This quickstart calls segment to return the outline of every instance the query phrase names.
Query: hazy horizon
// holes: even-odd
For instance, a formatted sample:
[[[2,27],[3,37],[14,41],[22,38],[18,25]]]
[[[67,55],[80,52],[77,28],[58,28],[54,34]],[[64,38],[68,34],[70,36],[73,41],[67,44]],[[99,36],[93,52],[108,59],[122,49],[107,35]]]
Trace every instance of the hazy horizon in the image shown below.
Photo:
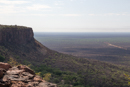
[[[130,32],[130,0],[82,0],[0,0],[0,23],[6,25],[19,25],[31,27],[33,28],[34,32]]]

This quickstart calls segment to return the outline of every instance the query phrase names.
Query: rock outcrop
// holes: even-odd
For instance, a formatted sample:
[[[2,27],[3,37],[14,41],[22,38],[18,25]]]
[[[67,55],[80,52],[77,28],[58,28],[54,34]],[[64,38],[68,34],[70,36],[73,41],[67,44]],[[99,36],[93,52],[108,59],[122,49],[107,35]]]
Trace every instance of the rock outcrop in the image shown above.
[[[41,44],[41,43],[36,40],[35,41],[34,34],[32,28],[23,26],[9,25],[11,26],[7,25],[0,25],[0,55],[4,57],[5,58],[4,62],[7,62],[9,59],[11,57],[15,59],[22,64],[25,63],[20,59],[30,62],[30,63],[35,62],[34,65],[36,64],[39,65],[41,64],[41,60],[43,60],[43,57],[47,54],[49,49]]]
[[[32,29],[32,28],[20,26],[15,26],[17,25],[14,26],[0,25],[0,44],[8,43],[19,44],[26,44],[30,42],[34,42],[34,36],[33,38],[34,35]]]
[[[25,66],[20,66],[10,68],[12,67],[10,67],[7,71],[7,68],[5,68],[7,65],[7,63],[4,63],[0,62],[0,65],[5,66],[5,67],[0,68],[0,87],[57,87],[57,85],[52,83],[47,82],[44,80],[39,76],[35,75],[35,74],[29,67]]]

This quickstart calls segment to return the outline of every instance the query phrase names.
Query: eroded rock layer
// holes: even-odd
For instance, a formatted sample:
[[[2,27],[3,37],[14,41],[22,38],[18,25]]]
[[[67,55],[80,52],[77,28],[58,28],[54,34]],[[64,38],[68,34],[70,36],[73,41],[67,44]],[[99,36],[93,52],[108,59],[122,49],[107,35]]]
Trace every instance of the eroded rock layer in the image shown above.
[[[17,25],[13,26],[8,26],[4,25],[6,26],[0,25],[0,44],[5,43],[21,44],[26,44],[30,42],[34,41],[33,35],[34,36],[32,29],[32,28],[20,26],[15,26]]]

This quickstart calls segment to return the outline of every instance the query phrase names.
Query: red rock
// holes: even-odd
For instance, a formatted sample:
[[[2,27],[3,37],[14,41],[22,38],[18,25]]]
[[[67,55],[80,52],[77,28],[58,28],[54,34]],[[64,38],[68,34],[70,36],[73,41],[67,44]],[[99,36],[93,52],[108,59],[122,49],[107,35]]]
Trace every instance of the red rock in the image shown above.
[[[4,84],[0,83],[0,87],[10,87],[10,84]]]
[[[10,65],[7,63],[0,62],[0,68],[2,68],[6,70],[9,70],[7,69],[12,68],[11,65]]]
[[[2,78],[5,72],[6,71],[2,68],[0,68],[0,78]]]
[[[0,80],[0,87],[10,87],[11,85],[10,81],[6,82],[1,82]]]
[[[9,87],[27,87],[27,84],[21,81],[14,81],[10,82],[13,84]]]
[[[8,70],[6,73],[10,75],[14,75],[22,73],[24,70]]]
[[[21,66],[11,68],[7,71],[6,71],[2,68],[0,68],[0,76],[1,74],[0,83],[0,87],[57,87],[57,85],[52,83],[47,82],[44,80],[39,76],[35,75],[35,73],[28,67],[23,65]]]
[[[30,74],[35,75],[34,71],[32,70],[28,67],[24,65],[20,66],[17,67],[21,70],[24,70],[25,72],[29,72]]]
[[[28,83],[27,87],[38,87],[39,82],[28,82]]]
[[[4,75],[4,78],[3,76],[2,81],[6,82],[7,80],[8,82],[8,75]]]
[[[40,87],[48,87],[47,83],[42,82],[37,86]]]
[[[33,79],[33,80],[38,82],[42,82],[43,80],[41,77],[36,75]]]

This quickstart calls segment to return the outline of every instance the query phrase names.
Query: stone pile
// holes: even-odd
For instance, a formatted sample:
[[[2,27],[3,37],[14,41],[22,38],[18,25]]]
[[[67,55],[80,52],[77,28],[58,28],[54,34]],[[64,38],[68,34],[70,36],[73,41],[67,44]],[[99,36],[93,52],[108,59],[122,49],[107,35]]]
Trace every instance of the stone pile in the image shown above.
[[[47,82],[41,78],[42,77],[36,75],[33,70],[32,70],[28,67],[24,65],[19,66],[15,67],[11,67],[9,64],[0,62],[0,87],[57,87],[57,85],[52,83]]]

